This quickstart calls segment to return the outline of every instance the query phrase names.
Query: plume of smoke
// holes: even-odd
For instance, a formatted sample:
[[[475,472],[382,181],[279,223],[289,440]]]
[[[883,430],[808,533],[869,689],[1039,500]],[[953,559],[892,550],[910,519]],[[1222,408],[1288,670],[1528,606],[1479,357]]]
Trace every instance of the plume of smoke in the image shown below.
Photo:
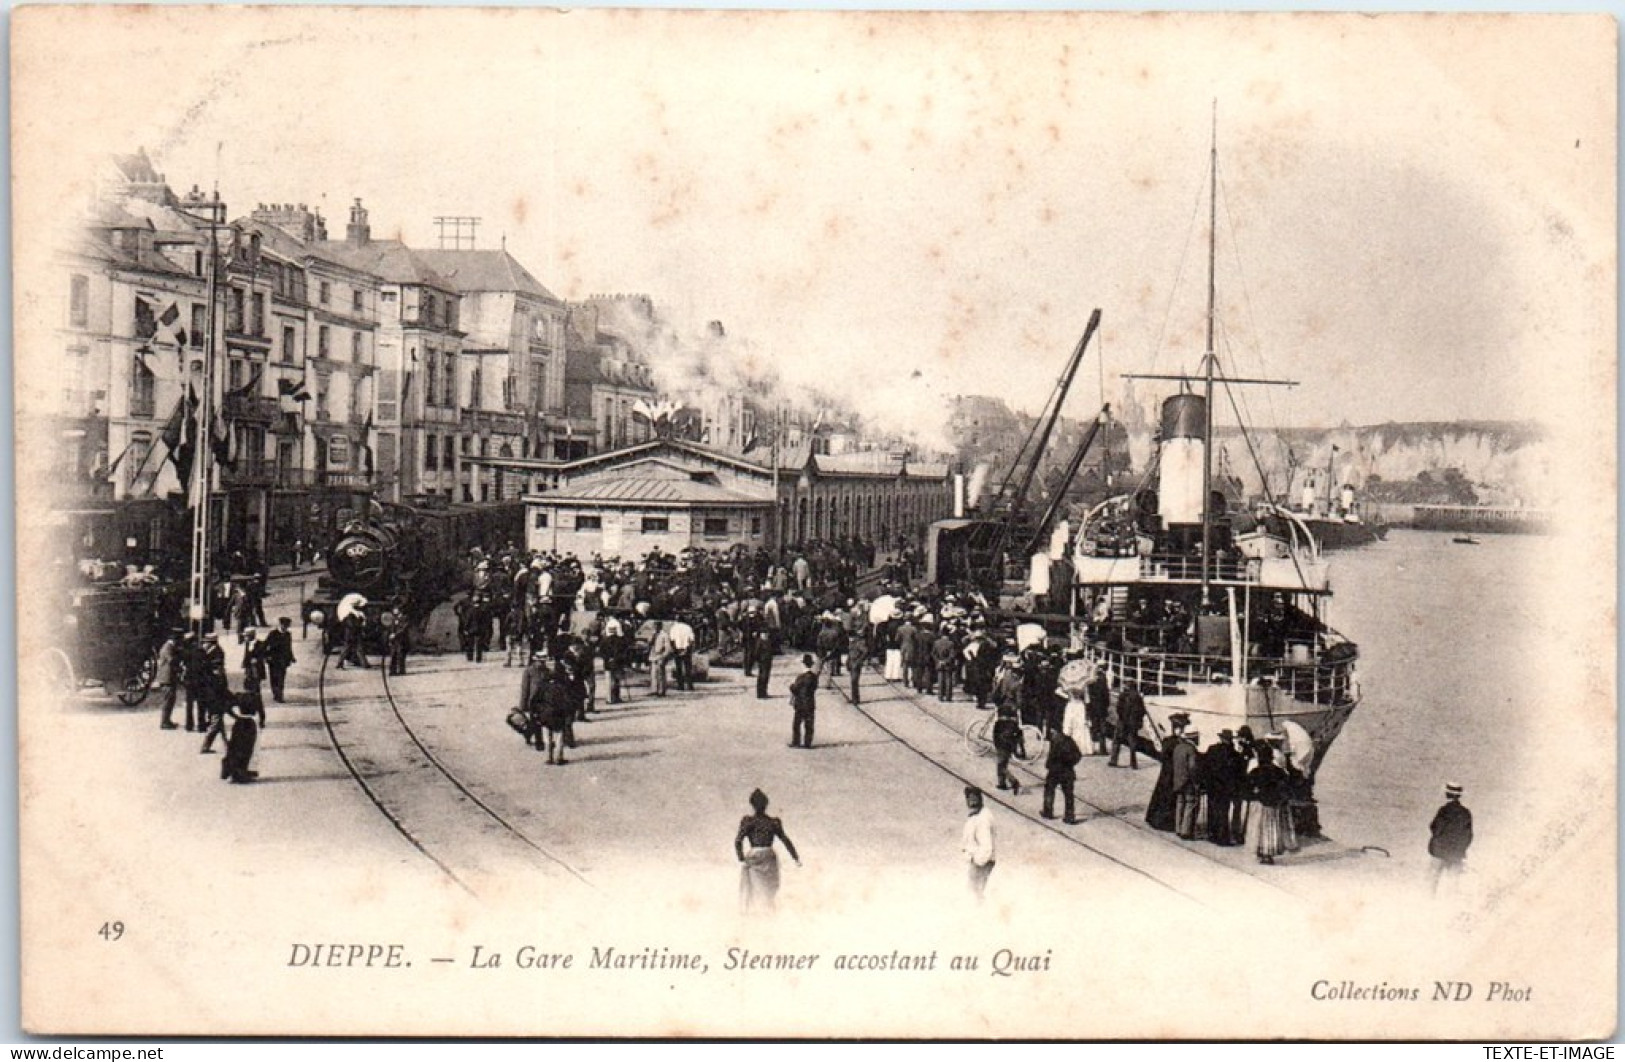
[[[978,462],[974,468],[968,484],[966,501],[967,507],[974,507],[978,504],[982,494],[985,489],[989,473],[989,465],[985,462]]]
[[[819,387],[786,378],[776,360],[751,338],[729,334],[721,322],[712,321],[699,330],[682,328],[648,296],[640,295],[593,296],[588,302],[597,308],[600,329],[623,338],[650,369],[657,389],[664,398],[699,409],[714,409],[719,399],[738,398],[764,412],[783,410],[810,426],[822,416],[822,424],[855,432],[870,442],[893,440],[913,448],[948,452],[951,448],[947,426],[949,404],[947,395],[917,374],[886,387],[866,387],[862,381],[846,381],[858,394],[840,393],[829,388],[830,379],[821,379]]]

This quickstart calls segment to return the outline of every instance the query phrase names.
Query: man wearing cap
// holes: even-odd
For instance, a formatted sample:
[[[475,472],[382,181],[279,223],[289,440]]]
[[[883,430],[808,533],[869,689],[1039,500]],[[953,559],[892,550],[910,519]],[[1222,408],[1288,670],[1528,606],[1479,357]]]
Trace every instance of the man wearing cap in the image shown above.
[[[1440,890],[1441,881],[1448,876],[1451,880],[1451,886],[1463,870],[1466,853],[1473,840],[1472,813],[1461,803],[1462,787],[1450,783],[1445,790],[1445,802],[1437,811],[1430,826],[1429,854],[1432,858],[1430,870],[1430,885],[1432,894],[1437,896]]]
[[[814,655],[806,654],[801,658],[805,670],[792,683],[790,692],[794,716],[790,746],[810,749],[812,745],[816,704],[817,674],[817,663]]]

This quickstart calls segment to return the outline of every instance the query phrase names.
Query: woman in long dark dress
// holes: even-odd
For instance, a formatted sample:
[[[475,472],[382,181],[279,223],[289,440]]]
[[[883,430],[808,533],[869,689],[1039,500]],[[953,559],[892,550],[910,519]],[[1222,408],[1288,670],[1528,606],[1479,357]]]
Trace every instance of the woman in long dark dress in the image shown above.
[[[769,799],[761,790],[757,788],[748,798],[754,813],[743,818],[734,842],[737,857],[741,864],[740,901],[742,910],[772,910],[779,884],[778,860],[774,846],[775,840],[782,842],[790,857],[799,866],[800,860],[793,844],[785,833],[780,820],[766,815]]]
[[[1161,767],[1146,811],[1146,821],[1151,827],[1160,831],[1171,832],[1175,830],[1177,822],[1177,794],[1174,787],[1174,751],[1181,742],[1181,736],[1190,718],[1184,713],[1174,713],[1169,720],[1172,733],[1164,739],[1161,750]]]
[[[222,763],[221,778],[236,784],[245,784],[257,779],[258,773],[249,768],[257,742],[257,736],[265,718],[263,703],[256,688],[231,696],[225,718],[232,724]]]
[[[1286,790],[1288,779],[1285,771],[1274,763],[1274,751],[1269,744],[1259,744],[1257,748],[1258,764],[1249,773],[1248,777],[1252,799],[1257,803],[1247,822],[1247,841],[1253,847],[1259,863],[1273,864],[1275,857],[1282,854],[1286,849],[1282,820],[1287,794]]]

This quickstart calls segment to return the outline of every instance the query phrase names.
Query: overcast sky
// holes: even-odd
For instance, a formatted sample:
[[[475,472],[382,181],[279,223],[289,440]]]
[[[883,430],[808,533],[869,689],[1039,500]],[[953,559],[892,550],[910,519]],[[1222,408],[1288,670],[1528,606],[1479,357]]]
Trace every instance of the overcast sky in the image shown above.
[[[1296,378],[1298,390],[1248,399],[1264,426],[1468,418],[1549,418],[1613,346],[1613,23],[1529,18],[727,14],[410,11],[33,11],[17,16],[18,71],[60,71],[16,92],[17,126],[67,197],[101,156],[145,146],[178,189],[217,180],[235,214],[272,200],[320,205],[338,236],[353,196],[365,198],[375,234],[435,246],[435,214],[480,215],[480,247],[505,245],[560,297],[646,292],[689,330],[717,318],[789,380],[824,385],[871,413],[929,422],[946,394],[991,393],[1036,410],[1096,306],[1105,320],[1068,412],[1087,415],[1118,372],[1191,368],[1202,350],[1209,139],[1216,100],[1220,178],[1219,271],[1221,354],[1238,373]]]

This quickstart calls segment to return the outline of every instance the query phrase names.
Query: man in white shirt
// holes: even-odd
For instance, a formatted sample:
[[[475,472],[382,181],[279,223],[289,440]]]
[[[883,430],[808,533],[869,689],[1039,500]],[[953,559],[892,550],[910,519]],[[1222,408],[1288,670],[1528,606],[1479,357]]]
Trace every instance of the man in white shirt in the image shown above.
[[[984,805],[984,794],[977,787],[966,787],[964,792],[968,813],[962,836],[962,849],[968,860],[968,879],[973,893],[978,902],[983,899],[987,882],[995,864],[995,844],[991,813]]]
[[[668,632],[673,662],[675,683],[678,690],[694,690],[693,668],[692,664],[695,635],[693,628],[685,622],[678,620],[669,625]]]

